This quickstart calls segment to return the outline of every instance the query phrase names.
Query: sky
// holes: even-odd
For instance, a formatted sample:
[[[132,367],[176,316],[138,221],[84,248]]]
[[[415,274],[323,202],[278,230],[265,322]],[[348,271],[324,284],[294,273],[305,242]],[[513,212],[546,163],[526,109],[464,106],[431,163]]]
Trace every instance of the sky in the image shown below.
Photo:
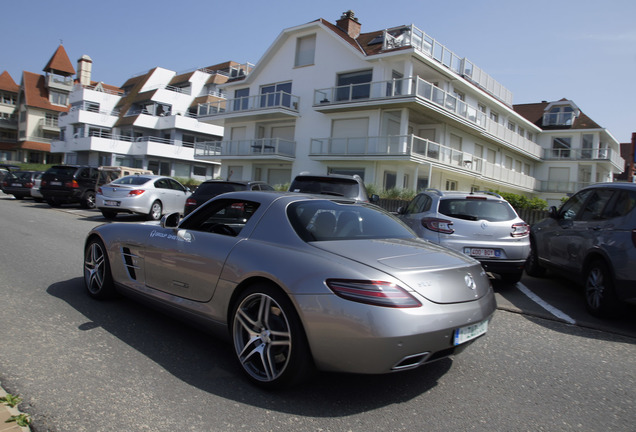
[[[611,133],[620,142],[630,142],[632,133],[636,131],[636,0],[579,0],[575,2],[552,0],[448,0],[442,1],[418,0],[397,2],[393,0],[324,0],[308,2],[304,0],[250,0],[234,1],[202,0],[70,0],[63,2],[44,0],[0,0],[3,19],[1,34],[3,43],[0,49],[0,73],[6,70],[19,85],[23,71],[40,73],[61,42],[75,68],[81,55],[89,55],[93,62],[92,80],[120,86],[128,79],[158,66],[178,72],[185,72],[231,60],[256,64],[282,30],[322,18],[333,23],[347,10],[353,10],[365,33],[412,23],[461,57],[466,57],[512,92],[514,104],[570,99],[587,115]]]

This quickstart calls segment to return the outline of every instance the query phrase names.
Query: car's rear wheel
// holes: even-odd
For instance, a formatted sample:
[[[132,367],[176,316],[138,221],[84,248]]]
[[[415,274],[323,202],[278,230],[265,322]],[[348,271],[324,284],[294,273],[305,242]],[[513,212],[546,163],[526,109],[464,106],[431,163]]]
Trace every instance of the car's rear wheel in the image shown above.
[[[85,249],[84,270],[84,279],[85,285],[90,296],[94,298],[101,299],[112,297],[116,294],[112,278],[109,261],[104,244],[100,239],[95,237],[89,241]]]
[[[118,212],[106,210],[101,210],[101,212],[104,218],[111,220],[116,218]]]
[[[80,204],[82,208],[91,209],[95,208],[95,203],[96,199],[95,196],[95,192],[91,190],[87,190],[82,197]]]
[[[157,200],[153,202],[153,203],[148,214],[148,219],[151,220],[160,220],[162,215],[162,205],[160,201]]]
[[[619,304],[614,287],[611,273],[606,263],[601,260],[595,260],[590,265],[585,278],[585,295],[586,307],[589,313],[598,317],[608,317],[619,311]]]
[[[290,300],[276,288],[263,284],[259,284],[251,287],[241,294],[236,303],[231,316],[231,328],[233,344],[237,358],[242,368],[253,383],[265,388],[283,388],[300,382],[308,377],[314,368],[305,335],[298,316]]]
[[[525,266],[525,270],[528,275],[534,277],[541,277],[545,275],[546,269],[539,264],[538,257],[535,244],[531,243],[530,253],[526,261]]]

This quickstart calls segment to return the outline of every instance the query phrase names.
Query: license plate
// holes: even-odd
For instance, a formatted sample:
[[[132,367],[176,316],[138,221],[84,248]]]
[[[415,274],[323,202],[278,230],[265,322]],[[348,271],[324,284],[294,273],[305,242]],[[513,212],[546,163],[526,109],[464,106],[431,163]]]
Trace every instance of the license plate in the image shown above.
[[[105,205],[112,206],[119,206],[120,204],[120,202],[118,201],[106,200],[105,203]]]
[[[454,345],[459,345],[466,342],[476,338],[486,333],[488,329],[488,320],[487,320],[480,323],[463,327],[456,330],[454,337]]]
[[[466,247],[464,249],[464,253],[474,257],[501,257],[501,251],[497,249],[476,248],[472,248]]]
[[[21,184],[19,183],[12,183],[12,187],[21,187]]]
[[[62,182],[52,181],[51,180],[50,185],[55,186],[61,186],[62,184]]]

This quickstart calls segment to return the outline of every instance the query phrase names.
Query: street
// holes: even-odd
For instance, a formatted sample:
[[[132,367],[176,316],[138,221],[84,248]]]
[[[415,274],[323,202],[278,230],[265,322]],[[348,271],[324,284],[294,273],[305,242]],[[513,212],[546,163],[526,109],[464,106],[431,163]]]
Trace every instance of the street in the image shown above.
[[[572,283],[560,278],[535,279],[525,276],[517,287],[494,283],[499,307],[487,334],[459,355],[408,372],[378,376],[322,374],[303,386],[283,392],[267,392],[251,386],[242,375],[228,343],[180,321],[128,299],[98,302],[86,295],[82,279],[83,239],[91,228],[106,221],[99,212],[70,207],[54,208],[28,200],[17,200],[0,193],[1,244],[0,259],[0,383],[7,392],[23,397],[22,410],[33,417],[33,431],[261,431],[447,431],[451,430],[498,431],[633,431],[636,419],[636,314],[633,307],[625,318],[604,322],[586,314],[580,291]],[[123,223],[137,223],[140,217],[121,216]]]

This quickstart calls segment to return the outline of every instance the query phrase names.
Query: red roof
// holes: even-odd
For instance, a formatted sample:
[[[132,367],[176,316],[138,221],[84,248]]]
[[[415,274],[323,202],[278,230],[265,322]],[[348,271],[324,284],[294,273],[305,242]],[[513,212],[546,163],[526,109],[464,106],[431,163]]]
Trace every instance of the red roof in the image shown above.
[[[75,70],[72,65],[66,52],[62,45],[60,45],[47,64],[43,70],[45,72],[52,72],[54,71],[63,75],[75,75]]]
[[[13,93],[19,93],[19,86],[15,82],[7,71],[4,71],[0,76],[0,90],[2,90]]]

